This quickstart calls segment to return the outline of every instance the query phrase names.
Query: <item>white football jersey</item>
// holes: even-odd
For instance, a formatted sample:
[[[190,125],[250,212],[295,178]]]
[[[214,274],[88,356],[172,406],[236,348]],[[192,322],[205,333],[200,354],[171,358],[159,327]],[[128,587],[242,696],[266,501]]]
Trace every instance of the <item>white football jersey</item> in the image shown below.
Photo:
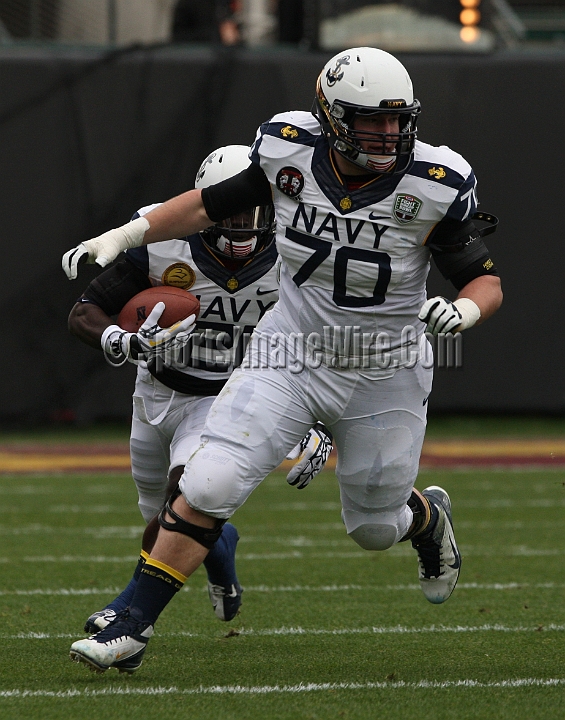
[[[327,141],[321,134],[319,122],[308,112],[290,112],[276,115],[259,129],[249,157],[264,170],[272,187],[277,221],[277,248],[282,260],[280,298],[271,318],[283,332],[319,336],[318,344],[329,359],[338,355],[366,360],[376,346],[387,346],[399,359],[402,346],[417,346],[425,328],[417,315],[426,298],[425,286],[431,256],[425,241],[441,219],[466,220],[476,211],[476,180],[471,167],[462,157],[445,146],[436,147],[416,142],[414,163],[408,172],[400,175],[379,175],[358,189],[348,190],[335,169]]]
[[[278,298],[277,253],[274,243],[248,263],[242,263],[234,273],[219,263],[198,235],[127,250],[127,258],[146,273],[154,286],[167,285],[187,289],[200,300],[200,312],[188,349],[181,361],[173,364],[174,370],[199,379],[217,382],[227,380],[236,365],[240,365],[246,345],[257,323],[275,304]],[[171,370],[165,366],[162,374],[152,373],[166,385]],[[142,208],[134,217],[143,215],[159,205],[155,204]]]

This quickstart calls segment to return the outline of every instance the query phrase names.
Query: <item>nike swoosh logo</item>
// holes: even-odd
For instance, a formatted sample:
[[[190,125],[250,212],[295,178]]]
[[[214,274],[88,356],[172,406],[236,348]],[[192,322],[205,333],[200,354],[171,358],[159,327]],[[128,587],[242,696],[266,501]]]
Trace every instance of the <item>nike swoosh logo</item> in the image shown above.
[[[265,290],[261,290],[261,288],[258,288],[256,292],[257,295],[259,296],[268,294],[279,291],[278,290],[278,288]]]
[[[231,588],[232,591],[230,593],[226,593],[226,597],[230,597],[232,598],[237,597],[237,590],[235,587],[235,585],[232,585]]]
[[[388,219],[388,216],[377,216],[372,212],[370,212],[369,217],[370,221],[371,220]]]
[[[452,540],[450,538],[450,543],[455,557],[455,561],[454,564],[451,564],[447,563],[448,567],[452,568],[453,569],[459,569],[461,564],[460,561],[458,554],[455,548]]]

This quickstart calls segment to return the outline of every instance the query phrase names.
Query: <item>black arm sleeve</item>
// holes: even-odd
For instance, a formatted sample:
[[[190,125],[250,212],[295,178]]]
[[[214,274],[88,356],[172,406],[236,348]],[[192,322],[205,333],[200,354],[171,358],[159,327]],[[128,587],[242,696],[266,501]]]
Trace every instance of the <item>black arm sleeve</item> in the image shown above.
[[[435,227],[428,239],[426,244],[430,250],[436,265],[444,277],[452,282],[456,289],[460,290],[472,280],[483,275],[498,275],[498,272],[481,237],[481,233],[472,221],[464,221],[444,220]]]
[[[269,205],[272,201],[272,196],[270,184],[261,167],[254,162],[247,169],[232,177],[202,190],[202,199],[207,214],[210,219],[217,222],[260,205]]]
[[[89,284],[84,293],[84,297],[89,301],[99,306],[108,316],[117,315],[128,301],[141,291],[151,287],[151,283],[147,275],[126,258],[111,267],[100,274]]]

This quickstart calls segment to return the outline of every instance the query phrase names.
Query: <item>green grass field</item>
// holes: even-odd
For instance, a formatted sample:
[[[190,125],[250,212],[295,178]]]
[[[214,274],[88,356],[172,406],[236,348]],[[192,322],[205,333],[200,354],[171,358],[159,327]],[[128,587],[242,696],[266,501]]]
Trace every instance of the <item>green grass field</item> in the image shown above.
[[[549,719],[565,717],[565,532],[565,471],[479,471],[473,472],[424,471],[417,487],[438,483],[448,490],[453,501],[455,529],[464,558],[460,583],[451,599],[443,607],[428,604],[418,588],[416,553],[405,543],[379,555],[364,552],[347,538],[340,521],[337,485],[332,473],[323,473],[303,492],[287,486],[282,475],[271,475],[233,519],[240,532],[238,576],[245,588],[242,614],[227,625],[215,619],[206,594],[204,572],[199,570],[163,613],[141,669],[130,677],[112,670],[99,676],[70,661],[67,651],[90,613],[104,606],[129,578],[136,560],[142,528],[133,482],[127,475],[0,476],[0,648],[0,718],[184,718],[224,720],[360,719]]]

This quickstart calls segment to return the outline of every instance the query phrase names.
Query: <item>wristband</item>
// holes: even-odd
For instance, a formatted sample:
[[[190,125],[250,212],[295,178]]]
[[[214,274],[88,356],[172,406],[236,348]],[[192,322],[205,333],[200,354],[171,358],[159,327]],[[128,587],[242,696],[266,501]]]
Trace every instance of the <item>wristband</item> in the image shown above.
[[[119,367],[125,363],[128,359],[129,342],[127,336],[132,334],[127,332],[117,325],[110,325],[104,331],[101,337],[101,346],[106,359],[111,365]]]
[[[460,325],[457,329],[459,331],[467,329],[473,326],[480,319],[481,315],[480,309],[474,301],[469,298],[462,297],[454,301],[453,303],[460,313],[462,317],[462,321]]]

